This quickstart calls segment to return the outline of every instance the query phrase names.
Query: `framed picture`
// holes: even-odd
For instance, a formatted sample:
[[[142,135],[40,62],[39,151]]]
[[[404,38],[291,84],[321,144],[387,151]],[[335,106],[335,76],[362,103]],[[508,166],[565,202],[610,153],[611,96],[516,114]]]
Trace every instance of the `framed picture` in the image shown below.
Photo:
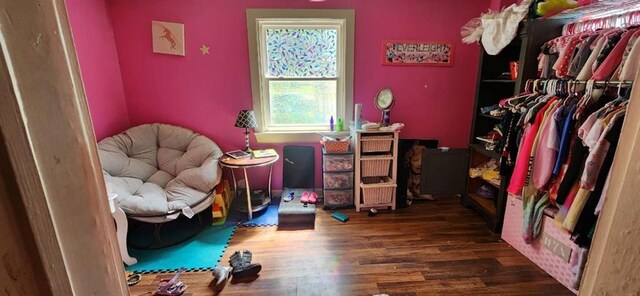
[[[167,22],[152,21],[152,38],[153,52],[156,53],[185,56],[184,24]]]
[[[385,40],[383,43],[383,65],[419,66],[453,66],[454,54],[454,42],[440,42],[410,41]]]

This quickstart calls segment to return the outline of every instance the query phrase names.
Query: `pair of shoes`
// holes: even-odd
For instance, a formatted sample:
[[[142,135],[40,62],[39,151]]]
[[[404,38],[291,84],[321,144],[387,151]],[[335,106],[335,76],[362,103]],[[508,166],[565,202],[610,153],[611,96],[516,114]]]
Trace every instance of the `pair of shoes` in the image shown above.
[[[301,202],[307,204],[307,203],[314,204],[316,203],[318,195],[314,192],[311,192],[311,193],[304,191],[301,197]]]
[[[289,202],[293,200],[295,196],[294,195],[294,191],[290,191],[288,195],[287,193],[287,196],[283,197],[284,202]]]
[[[245,250],[241,253],[240,251],[235,251],[230,258],[229,262],[232,269],[231,273],[232,273],[234,280],[242,280],[240,279],[255,277],[261,270],[262,266],[258,263],[251,263],[252,258],[252,254],[249,250]]]
[[[216,266],[212,272],[213,277],[214,275],[214,280],[212,283],[214,284],[214,288],[216,292],[220,292],[225,287],[227,282],[230,277],[229,275],[232,269],[232,267],[226,267],[218,265],[219,266]]]

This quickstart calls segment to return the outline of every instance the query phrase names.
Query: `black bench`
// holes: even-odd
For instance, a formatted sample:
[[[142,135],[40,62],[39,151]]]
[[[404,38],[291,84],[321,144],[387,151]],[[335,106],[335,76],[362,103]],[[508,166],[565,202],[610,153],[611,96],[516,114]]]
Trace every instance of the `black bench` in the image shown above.
[[[313,229],[315,225],[316,207],[314,204],[308,204],[306,205],[299,200],[303,192],[313,192],[313,189],[296,189],[284,188],[278,211],[278,229]],[[295,198],[291,201],[285,203],[284,198],[290,191],[295,191]]]

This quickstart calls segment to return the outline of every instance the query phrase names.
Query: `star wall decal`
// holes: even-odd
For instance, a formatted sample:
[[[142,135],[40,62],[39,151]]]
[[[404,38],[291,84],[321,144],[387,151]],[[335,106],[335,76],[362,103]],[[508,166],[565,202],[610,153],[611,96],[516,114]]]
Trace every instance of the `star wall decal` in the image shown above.
[[[202,55],[205,55],[210,54],[209,49],[211,48],[205,45],[207,44],[203,44],[201,48],[200,48]]]

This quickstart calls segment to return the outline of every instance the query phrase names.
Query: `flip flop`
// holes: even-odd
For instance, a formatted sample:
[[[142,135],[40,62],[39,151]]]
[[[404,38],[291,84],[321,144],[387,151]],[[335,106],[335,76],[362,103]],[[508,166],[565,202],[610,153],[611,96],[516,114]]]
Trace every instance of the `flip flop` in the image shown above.
[[[309,195],[308,202],[311,204],[316,204],[317,199],[318,197],[317,193],[313,192],[311,192],[310,197]]]
[[[302,203],[309,203],[310,193],[305,191],[305,192],[302,193],[301,199],[300,199]]]

